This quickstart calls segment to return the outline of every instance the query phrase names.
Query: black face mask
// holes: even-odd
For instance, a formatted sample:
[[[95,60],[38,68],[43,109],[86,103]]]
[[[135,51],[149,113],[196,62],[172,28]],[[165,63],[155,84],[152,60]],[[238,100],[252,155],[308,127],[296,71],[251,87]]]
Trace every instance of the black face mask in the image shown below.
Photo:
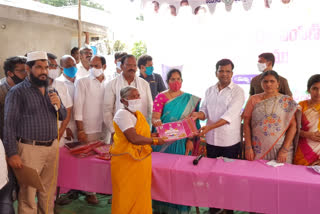
[[[23,81],[24,79],[19,78],[19,77],[14,74],[14,76],[10,77],[13,81],[16,85],[17,84]]]
[[[49,80],[50,79],[46,76],[48,75],[44,75],[48,78],[45,80],[41,80],[37,77],[35,77],[31,72],[30,75],[30,79],[32,83],[33,84],[37,87],[47,87],[49,83],[48,79]]]

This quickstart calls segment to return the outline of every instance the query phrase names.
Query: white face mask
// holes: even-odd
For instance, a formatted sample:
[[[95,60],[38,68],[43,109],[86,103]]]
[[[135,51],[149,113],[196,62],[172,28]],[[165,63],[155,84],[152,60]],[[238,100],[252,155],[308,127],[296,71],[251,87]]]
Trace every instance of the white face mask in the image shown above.
[[[257,66],[258,66],[258,70],[261,72],[263,72],[267,67],[266,63],[258,63]]]
[[[90,68],[90,72],[94,77],[98,77],[103,74],[103,69]]]
[[[131,112],[135,112],[139,110],[140,111],[142,103],[141,104],[141,99],[136,99],[132,100],[126,100],[128,103],[128,107],[127,107]]]
[[[61,73],[59,68],[55,68],[57,69],[49,69],[48,72],[48,77],[52,79],[57,79],[55,78],[59,77],[60,73]]]
[[[121,61],[118,61],[116,65],[117,69],[121,70]]]

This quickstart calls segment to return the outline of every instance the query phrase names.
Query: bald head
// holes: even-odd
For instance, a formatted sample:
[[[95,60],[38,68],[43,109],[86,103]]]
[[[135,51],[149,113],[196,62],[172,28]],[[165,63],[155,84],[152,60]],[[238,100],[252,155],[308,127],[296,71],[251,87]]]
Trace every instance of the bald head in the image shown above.
[[[64,68],[76,67],[76,60],[70,55],[65,55],[61,57],[60,62],[60,66]]]

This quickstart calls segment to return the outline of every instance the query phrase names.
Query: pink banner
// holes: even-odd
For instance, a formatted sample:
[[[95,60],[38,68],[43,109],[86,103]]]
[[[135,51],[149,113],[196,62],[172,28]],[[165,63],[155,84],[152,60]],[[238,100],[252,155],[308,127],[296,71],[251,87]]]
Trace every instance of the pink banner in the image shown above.
[[[266,165],[264,161],[252,161],[238,160],[231,162],[226,162],[222,159],[214,159],[202,158],[197,167],[192,164],[194,157],[161,153],[152,153],[153,174],[152,179],[152,198],[157,200],[186,205],[204,207],[215,207],[245,211],[279,214],[308,213],[308,214],[319,213],[320,205],[318,197],[320,193],[320,175],[305,166],[299,166],[288,164],[276,168]],[[64,147],[60,151],[60,158],[58,184],[60,187],[102,193],[111,193],[110,162],[97,159],[93,157],[81,158],[83,159],[72,157]]]

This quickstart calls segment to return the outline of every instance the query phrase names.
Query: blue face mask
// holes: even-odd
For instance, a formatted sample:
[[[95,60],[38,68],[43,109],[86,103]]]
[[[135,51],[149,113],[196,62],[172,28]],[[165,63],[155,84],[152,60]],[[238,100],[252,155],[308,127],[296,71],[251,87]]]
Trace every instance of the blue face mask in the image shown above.
[[[76,74],[78,69],[75,67],[71,67],[69,68],[64,68],[63,70],[64,74],[71,78],[74,78]]]
[[[153,66],[149,66],[151,67],[146,67],[146,71],[145,72],[148,76],[152,75],[152,74],[154,70]]]

